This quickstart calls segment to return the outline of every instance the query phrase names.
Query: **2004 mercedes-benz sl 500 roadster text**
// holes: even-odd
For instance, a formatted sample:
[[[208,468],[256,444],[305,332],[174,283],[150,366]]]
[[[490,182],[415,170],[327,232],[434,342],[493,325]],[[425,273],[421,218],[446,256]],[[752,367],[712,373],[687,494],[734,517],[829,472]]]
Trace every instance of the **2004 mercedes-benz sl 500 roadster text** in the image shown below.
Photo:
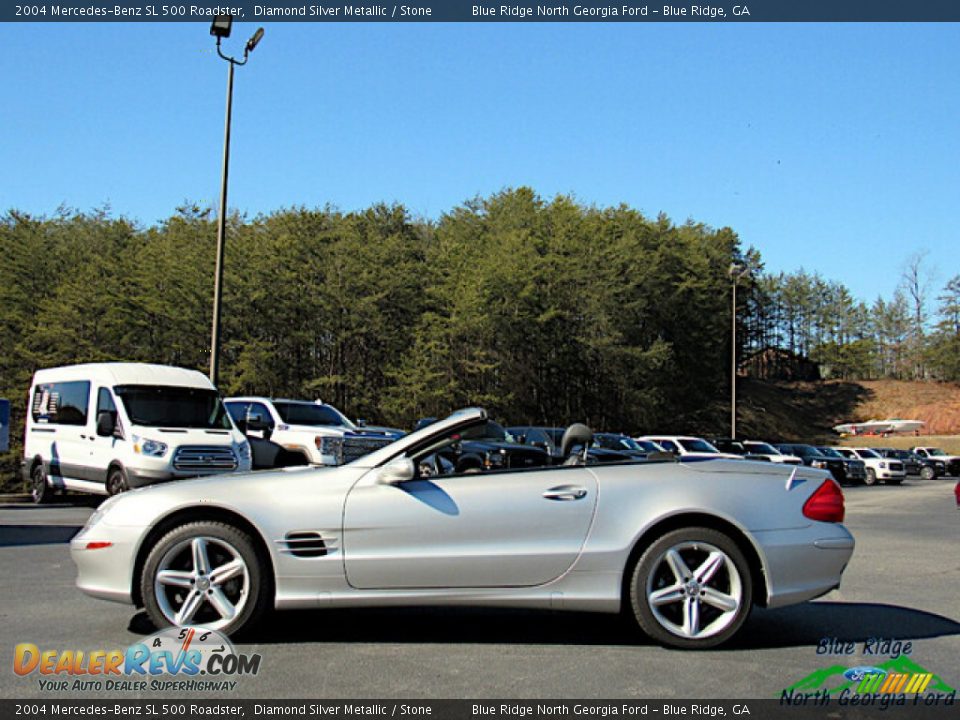
[[[449,446],[484,434],[488,420],[484,410],[468,408],[342,467],[305,467],[180,481],[123,493],[104,502],[71,544],[81,590],[94,596],[144,607],[155,625],[198,625],[232,634],[250,627],[269,608],[453,605],[525,607],[628,613],[658,643],[698,649],[723,643],[739,631],[754,603],[772,607],[805,601],[837,588],[855,542],[843,525],[844,495],[828,474],[817,469],[733,460],[592,464],[584,461],[591,434],[584,425],[570,426],[561,449],[569,455],[565,465],[459,474],[441,457]]]

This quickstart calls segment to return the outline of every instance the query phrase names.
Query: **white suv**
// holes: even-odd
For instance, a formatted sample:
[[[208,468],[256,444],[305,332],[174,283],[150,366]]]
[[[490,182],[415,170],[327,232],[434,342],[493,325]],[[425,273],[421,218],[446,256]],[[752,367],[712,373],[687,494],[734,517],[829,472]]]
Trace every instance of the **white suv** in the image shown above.
[[[726,453],[722,453],[714,446],[701,438],[689,436],[650,436],[634,438],[638,441],[652,441],[661,447],[664,451],[672,453],[682,459],[727,459],[744,460],[742,456]]]
[[[866,477],[864,481],[866,485],[875,485],[878,480],[883,480],[885,484],[901,484],[906,476],[905,467],[902,461],[894,458],[885,458],[873,449],[869,448],[837,447],[836,450],[847,458],[862,460],[866,466]]]
[[[398,433],[360,428],[333,406],[318,401],[314,402],[260,397],[233,397],[225,400],[226,408],[236,423],[249,435],[267,439],[303,456],[308,463],[315,465],[339,465],[350,462],[392,442],[399,437]]]

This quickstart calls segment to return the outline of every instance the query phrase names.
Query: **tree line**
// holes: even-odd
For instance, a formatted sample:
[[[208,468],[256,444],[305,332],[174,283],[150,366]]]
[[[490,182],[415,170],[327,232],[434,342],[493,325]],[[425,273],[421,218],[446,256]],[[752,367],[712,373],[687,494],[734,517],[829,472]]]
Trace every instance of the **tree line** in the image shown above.
[[[599,428],[629,431],[688,431],[719,426],[729,385],[731,262],[753,267],[738,306],[741,353],[770,345],[827,363],[839,377],[960,377],[960,277],[950,280],[941,300],[939,325],[931,327],[924,302],[917,313],[908,288],[869,307],[854,300],[843,286],[809,273],[765,274],[758,251],[743,248],[734,230],[646,217],[630,206],[589,207],[563,195],[546,201],[527,187],[468,201],[432,221],[415,218],[402,206],[380,204],[352,213],[330,208],[287,208],[250,219],[233,214],[228,220],[222,325],[221,392],[324,399],[350,415],[400,427],[468,405],[484,405],[498,418],[512,423],[565,424],[578,419]],[[187,205],[149,228],[104,210],[85,212],[62,209],[47,218],[9,210],[0,221],[0,396],[10,399],[14,417],[11,442],[19,446],[29,378],[38,367],[116,360],[163,363],[208,370],[216,224],[210,209]]]
[[[748,352],[775,347],[818,362],[824,377],[855,380],[887,378],[910,380],[960,381],[960,275],[953,275],[938,292],[924,253],[917,253],[906,259],[898,286],[891,298],[878,297],[870,303],[855,299],[843,284],[803,270],[791,273],[757,274],[750,284],[745,324],[744,350]]]

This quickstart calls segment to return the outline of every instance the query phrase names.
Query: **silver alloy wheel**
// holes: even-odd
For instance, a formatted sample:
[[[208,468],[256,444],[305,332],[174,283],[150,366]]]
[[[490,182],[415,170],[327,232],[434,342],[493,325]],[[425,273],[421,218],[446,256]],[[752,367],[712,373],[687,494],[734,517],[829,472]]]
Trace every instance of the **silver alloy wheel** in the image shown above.
[[[734,622],[744,601],[742,580],[734,562],[724,551],[709,543],[687,540],[671,547],[658,558],[646,580],[646,593],[647,603],[655,619],[667,631],[679,637],[698,640],[708,638],[720,633]]]
[[[216,630],[226,626],[243,611],[249,596],[250,583],[249,570],[239,551],[223,539],[207,536],[197,536],[183,539],[167,551],[161,559],[154,576],[154,593],[161,612],[170,623],[177,626],[193,624]]]

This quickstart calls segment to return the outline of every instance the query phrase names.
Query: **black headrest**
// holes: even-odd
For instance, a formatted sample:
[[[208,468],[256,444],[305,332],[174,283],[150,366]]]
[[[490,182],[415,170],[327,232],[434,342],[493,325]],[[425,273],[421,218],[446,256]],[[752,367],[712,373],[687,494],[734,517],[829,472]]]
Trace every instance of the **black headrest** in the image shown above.
[[[591,429],[582,423],[574,423],[567,428],[564,433],[561,442],[560,449],[563,456],[568,455],[575,446],[581,446],[585,448],[589,447],[593,439],[593,433]]]

